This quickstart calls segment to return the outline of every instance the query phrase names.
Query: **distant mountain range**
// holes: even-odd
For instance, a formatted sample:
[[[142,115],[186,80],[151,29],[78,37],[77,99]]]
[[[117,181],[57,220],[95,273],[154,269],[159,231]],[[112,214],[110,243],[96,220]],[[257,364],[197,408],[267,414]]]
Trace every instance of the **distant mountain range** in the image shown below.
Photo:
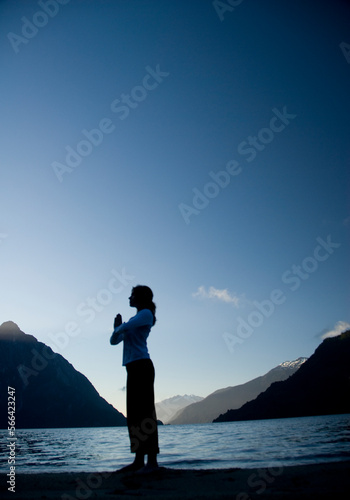
[[[336,337],[325,339],[315,351],[313,355],[300,367],[298,371],[285,381],[273,383],[269,388],[255,399],[245,404],[240,409],[232,409],[217,418],[214,422],[221,422],[292,417],[350,413],[350,330]]]
[[[218,390],[212,393],[208,396],[200,401],[189,405],[179,411],[173,418],[169,420],[169,424],[184,424],[207,423],[211,422],[221,414],[229,409],[235,408],[239,408],[245,403],[255,398],[262,392],[266,390],[273,382],[285,380],[298,370],[307,358],[298,358],[297,360],[284,362],[263,375],[243,384]]]
[[[303,358],[282,363],[264,375],[243,384],[218,390],[204,398],[192,395],[175,396],[156,404],[157,417],[165,423],[184,424],[290,417],[325,414],[350,413],[350,330],[337,337],[326,339],[309,359]],[[14,323],[10,321],[0,325],[0,428],[7,428],[8,387],[15,388],[16,414],[16,428],[123,426],[127,423],[125,416],[103,399],[85,376],[76,370],[65,358],[31,335],[26,334]]]
[[[156,403],[156,410],[157,416],[165,425],[176,415],[178,411],[191,404],[203,400],[203,397],[192,395],[178,395],[173,397],[166,399]]]
[[[99,394],[86,377],[79,372],[61,355],[53,352],[51,348],[39,341],[34,336],[26,334],[14,323],[10,321],[3,323],[0,327],[0,428],[8,428],[7,414],[8,392],[9,386],[15,389],[16,417],[16,428],[94,427],[99,426],[121,426],[126,425],[126,418],[103,398]]]

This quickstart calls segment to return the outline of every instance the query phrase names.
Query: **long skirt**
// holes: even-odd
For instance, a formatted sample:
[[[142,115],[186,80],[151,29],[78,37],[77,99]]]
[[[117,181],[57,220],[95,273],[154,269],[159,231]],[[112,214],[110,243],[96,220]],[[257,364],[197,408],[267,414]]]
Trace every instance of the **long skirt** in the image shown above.
[[[127,373],[127,423],[129,432],[131,453],[139,453],[144,455],[152,453],[159,453],[158,440],[158,433],[154,399],[154,386],[155,372],[153,364],[150,359],[143,359],[131,362],[126,365]]]

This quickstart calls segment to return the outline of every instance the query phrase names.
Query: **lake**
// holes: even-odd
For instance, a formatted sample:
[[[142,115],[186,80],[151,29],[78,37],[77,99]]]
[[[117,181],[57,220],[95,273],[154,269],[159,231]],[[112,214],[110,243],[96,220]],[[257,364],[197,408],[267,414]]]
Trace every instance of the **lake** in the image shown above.
[[[350,414],[338,415],[252,421],[171,426],[159,426],[160,465],[177,469],[184,468],[200,469],[217,468],[258,468],[277,467],[346,460],[350,460]],[[39,429],[16,430],[16,473],[112,471],[132,462],[133,456],[129,451],[129,441],[126,427],[98,428]],[[0,430],[0,470],[8,473],[9,435],[7,430]]]

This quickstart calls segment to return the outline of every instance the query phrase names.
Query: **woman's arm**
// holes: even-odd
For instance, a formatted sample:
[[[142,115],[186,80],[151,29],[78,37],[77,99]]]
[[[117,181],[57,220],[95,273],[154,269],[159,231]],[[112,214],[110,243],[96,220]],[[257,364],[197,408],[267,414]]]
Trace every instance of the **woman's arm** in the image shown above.
[[[110,342],[112,345],[116,345],[120,343],[124,339],[124,335],[127,334],[128,330],[136,329],[136,328],[144,326],[153,326],[153,315],[151,311],[147,309],[144,309],[140,311],[126,323],[119,324],[119,326],[116,326],[112,335]],[[117,319],[119,315],[116,318],[115,325],[119,323]],[[120,319],[121,322],[121,316]]]
[[[153,326],[153,316],[152,312],[148,309],[141,309],[134,317],[130,318],[128,322],[121,325],[125,328],[123,328],[123,331],[127,332],[127,330],[133,329],[144,326]]]
[[[124,332],[122,331],[120,331],[122,324],[121,326],[116,328],[113,333],[110,339],[110,344],[112,345],[116,345],[120,343],[120,342],[124,340]]]

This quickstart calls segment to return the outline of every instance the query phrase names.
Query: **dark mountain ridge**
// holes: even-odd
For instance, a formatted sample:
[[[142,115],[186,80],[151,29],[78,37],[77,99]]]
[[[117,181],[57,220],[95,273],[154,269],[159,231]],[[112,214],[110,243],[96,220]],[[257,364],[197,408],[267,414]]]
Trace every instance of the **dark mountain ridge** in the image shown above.
[[[267,389],[273,382],[285,380],[299,369],[300,366],[305,362],[306,358],[300,358],[291,362],[287,361],[282,363],[265,374],[242,384],[217,390],[198,402],[193,403],[179,411],[174,416],[169,423],[174,425],[179,424],[209,423],[221,413],[225,412],[230,409],[235,409],[239,408],[245,403],[254,399],[261,393]]]
[[[16,414],[16,429],[25,428],[93,427],[100,426],[121,426],[126,425],[126,417],[100,396],[89,380],[79,372],[61,355],[53,352],[49,346],[37,340],[34,336],[26,334],[14,323],[10,321],[0,325],[0,428],[7,428],[7,403],[8,387],[15,388]]]
[[[230,410],[213,421],[218,422],[250,420],[309,416],[350,413],[350,330],[336,337],[325,339],[319,346],[311,357],[287,380],[273,383],[269,388],[255,399],[245,404],[239,409]]]

